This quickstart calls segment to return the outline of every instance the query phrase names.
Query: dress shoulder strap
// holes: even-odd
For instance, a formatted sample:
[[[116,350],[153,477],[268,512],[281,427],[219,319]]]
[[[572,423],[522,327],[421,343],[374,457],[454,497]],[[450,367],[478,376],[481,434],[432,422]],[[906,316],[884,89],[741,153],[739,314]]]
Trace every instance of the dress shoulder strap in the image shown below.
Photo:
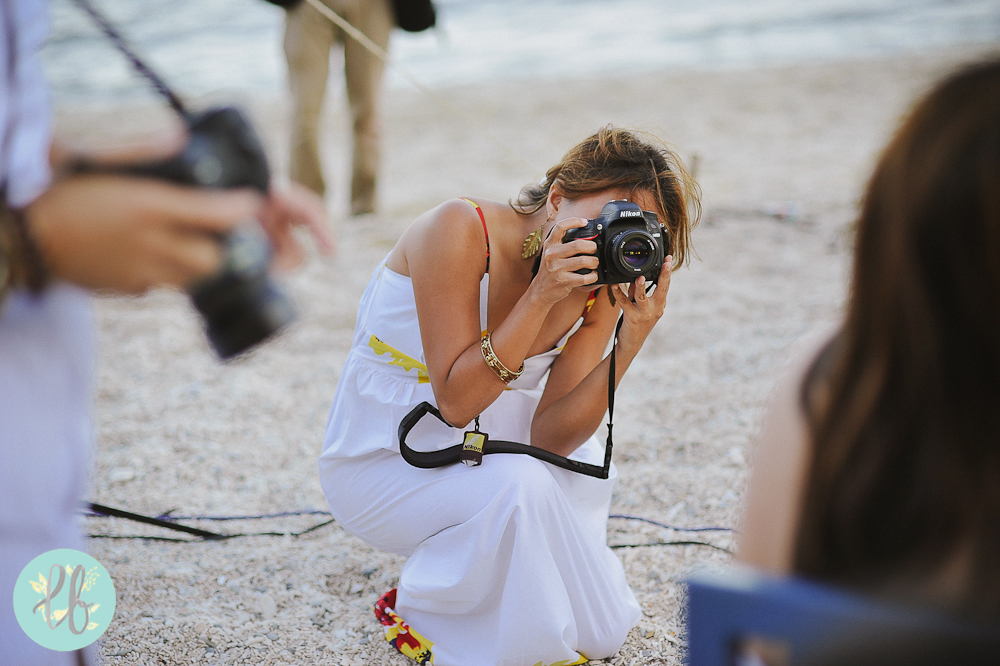
[[[472,205],[480,217],[484,230],[486,241],[486,272],[489,273],[489,266],[490,252],[488,232],[484,214],[480,206],[470,199],[463,197],[461,199]]]
[[[586,316],[590,312],[594,305],[596,300],[597,295],[602,287],[598,287],[591,291],[589,295],[583,312],[581,316]]]

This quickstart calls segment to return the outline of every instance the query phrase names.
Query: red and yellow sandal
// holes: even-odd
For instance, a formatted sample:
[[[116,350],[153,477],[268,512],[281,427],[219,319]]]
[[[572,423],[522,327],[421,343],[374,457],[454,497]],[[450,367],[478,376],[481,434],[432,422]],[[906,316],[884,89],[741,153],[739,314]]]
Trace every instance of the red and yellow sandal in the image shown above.
[[[415,631],[408,625],[395,613],[394,608],[396,603],[397,589],[393,588],[384,594],[376,603],[374,607],[374,613],[384,629],[386,639],[397,651],[422,665],[433,664],[432,642]]]
[[[376,603],[374,607],[374,613],[383,627],[386,639],[397,651],[422,665],[433,664],[432,642],[414,630],[408,625],[395,613],[394,608],[396,603],[397,589],[393,588],[384,594]],[[586,664],[588,660],[585,656],[579,654],[577,659],[558,661],[547,666],[574,666]],[[545,666],[543,662],[539,662],[534,666]]]

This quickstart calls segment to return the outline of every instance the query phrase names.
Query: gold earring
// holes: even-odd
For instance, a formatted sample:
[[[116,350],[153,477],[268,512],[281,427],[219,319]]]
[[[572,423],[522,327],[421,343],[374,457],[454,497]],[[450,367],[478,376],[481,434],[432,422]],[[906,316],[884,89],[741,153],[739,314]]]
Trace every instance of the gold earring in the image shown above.
[[[523,243],[521,255],[523,259],[527,259],[537,254],[541,248],[542,242],[542,233],[543,225],[536,230],[528,234]],[[551,222],[552,218],[551,216],[547,218],[547,222]]]

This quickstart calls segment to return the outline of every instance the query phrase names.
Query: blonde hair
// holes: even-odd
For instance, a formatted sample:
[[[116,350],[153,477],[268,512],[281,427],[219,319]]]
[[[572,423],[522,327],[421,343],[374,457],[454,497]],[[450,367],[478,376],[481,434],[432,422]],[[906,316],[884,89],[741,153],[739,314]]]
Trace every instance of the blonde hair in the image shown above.
[[[670,251],[677,266],[689,261],[691,229],[696,225],[701,213],[700,190],[685,168],[681,159],[661,142],[633,131],[613,127],[609,125],[602,128],[567,152],[559,163],[550,168],[542,182],[524,187],[515,202],[509,204],[520,214],[531,214],[542,208],[552,187],[557,186],[562,195],[570,200],[611,189],[648,193],[655,199],[658,218],[667,227],[671,241]]]

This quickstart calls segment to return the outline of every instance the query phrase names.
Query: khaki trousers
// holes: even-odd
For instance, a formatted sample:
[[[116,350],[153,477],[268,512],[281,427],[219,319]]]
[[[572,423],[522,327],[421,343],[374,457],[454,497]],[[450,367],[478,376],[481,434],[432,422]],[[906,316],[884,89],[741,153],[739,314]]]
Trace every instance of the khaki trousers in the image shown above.
[[[330,52],[336,42],[343,44],[346,86],[353,131],[351,194],[351,213],[360,214],[374,212],[379,153],[378,102],[383,63],[314,8],[306,1],[287,12],[284,46],[288,66],[290,90],[293,100],[290,177],[322,195],[325,191],[318,141],[319,118],[329,72]],[[387,48],[394,19],[388,0],[322,0],[328,7],[361,31],[382,48]]]

